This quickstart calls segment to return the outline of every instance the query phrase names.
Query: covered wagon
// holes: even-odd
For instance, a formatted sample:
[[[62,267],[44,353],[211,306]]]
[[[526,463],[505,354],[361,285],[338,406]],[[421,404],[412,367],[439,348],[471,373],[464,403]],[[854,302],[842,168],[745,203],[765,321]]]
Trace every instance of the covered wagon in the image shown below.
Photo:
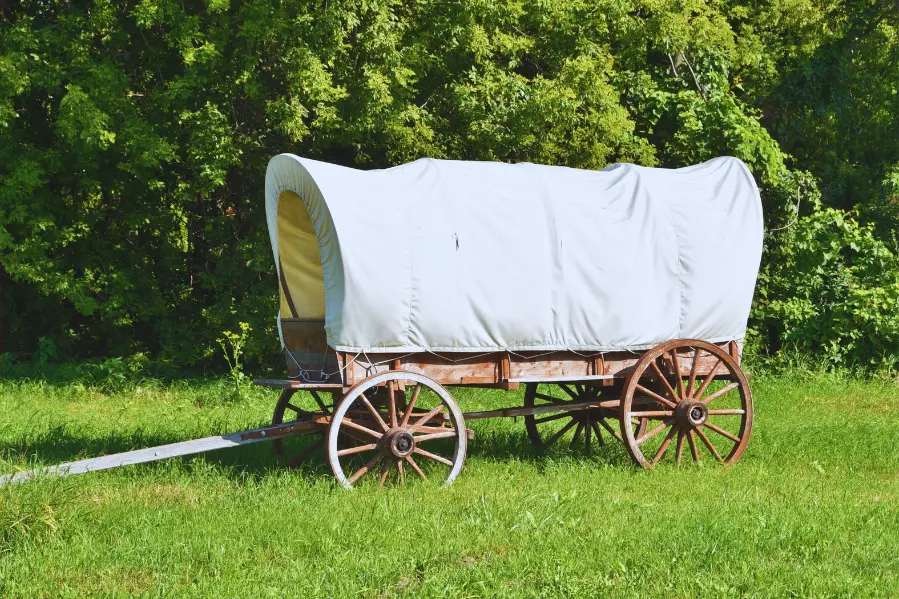
[[[279,333],[287,363],[287,378],[255,382],[283,389],[270,426],[90,459],[0,477],[0,483],[25,481],[41,473],[77,474],[268,440],[291,467],[321,449],[339,483],[349,488],[365,476],[404,481],[406,473],[451,482],[461,473],[471,432],[465,423],[480,418],[522,416],[531,442],[542,450],[564,444],[589,451],[608,437],[619,439],[635,462],[648,469],[665,459],[681,463],[687,450],[694,462],[708,457],[728,464],[742,457],[751,432],[753,412],[750,388],[740,366],[742,346],[762,249],[762,208],[757,188],[746,166],[735,158],[718,158],[697,166],[672,170],[616,164],[598,172],[549,166],[423,159],[390,169],[363,171],[283,154],[269,161],[265,185],[267,221],[280,285]],[[524,385],[523,402],[493,410],[463,412],[448,389],[462,386],[517,390]]]
[[[400,481],[409,469],[421,477],[438,476],[451,483],[462,469],[470,435],[465,422],[486,417],[523,416],[529,440],[543,449],[562,442],[588,450],[607,436],[621,440],[637,464],[649,468],[667,457],[680,464],[687,447],[693,460],[737,461],[748,443],[753,413],[750,389],[739,362],[762,250],[763,227],[761,201],[752,175],[740,160],[725,157],[673,171],[619,163],[597,172],[552,166],[424,159],[390,169],[363,171],[284,154],[270,160],[266,177],[267,221],[280,284],[279,332],[287,362],[288,378],[257,382],[284,388],[272,423],[321,435],[294,454],[276,440],[275,449],[294,465],[321,447],[338,481],[349,488],[368,472],[384,481],[394,472]],[[516,390],[525,385],[523,404],[487,411],[463,413],[448,389],[458,385]],[[310,391],[315,407],[301,407],[293,398],[298,390]]]

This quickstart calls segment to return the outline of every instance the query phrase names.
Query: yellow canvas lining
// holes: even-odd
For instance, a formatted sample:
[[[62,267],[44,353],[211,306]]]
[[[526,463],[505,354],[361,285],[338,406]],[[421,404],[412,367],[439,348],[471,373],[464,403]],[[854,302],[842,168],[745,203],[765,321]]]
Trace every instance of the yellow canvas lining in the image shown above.
[[[288,291],[297,311],[296,318],[325,318],[325,301],[323,273],[319,248],[312,222],[301,197],[293,191],[285,190],[279,194],[277,215],[278,229],[278,250],[284,279],[287,283]],[[283,318],[293,317],[283,287],[280,294],[280,313]]]

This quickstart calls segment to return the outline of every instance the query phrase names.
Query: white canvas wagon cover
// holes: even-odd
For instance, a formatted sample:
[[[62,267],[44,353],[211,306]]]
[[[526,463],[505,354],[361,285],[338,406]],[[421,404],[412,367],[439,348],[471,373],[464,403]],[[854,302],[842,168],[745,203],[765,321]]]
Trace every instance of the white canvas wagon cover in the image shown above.
[[[617,163],[598,172],[551,166],[423,159],[390,169],[362,171],[281,153],[269,162],[266,177],[267,221],[279,274],[291,297],[290,307],[282,300],[281,317],[324,318],[328,341],[335,350],[474,352],[501,350],[639,350],[674,338],[697,338],[715,342],[743,339],[761,256],[763,236],[762,208],[757,187],[745,164],[727,156],[675,171]]]

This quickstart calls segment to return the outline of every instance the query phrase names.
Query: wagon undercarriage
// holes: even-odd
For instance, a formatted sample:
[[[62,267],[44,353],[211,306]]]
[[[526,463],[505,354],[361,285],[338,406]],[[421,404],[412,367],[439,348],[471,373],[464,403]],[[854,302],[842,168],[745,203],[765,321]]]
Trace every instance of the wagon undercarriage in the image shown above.
[[[338,482],[349,488],[365,475],[377,475],[382,486],[393,471],[401,482],[409,469],[422,478],[439,477],[449,483],[459,474],[472,433],[465,425],[469,420],[522,416],[530,442],[543,451],[564,443],[587,451],[611,438],[621,441],[636,463],[647,469],[668,458],[680,465],[689,447],[689,459],[699,462],[705,456],[727,464],[737,460],[745,450],[752,424],[752,403],[748,383],[739,366],[739,346],[734,342],[716,345],[695,339],[666,342],[639,356],[629,352],[590,356],[572,354],[527,356],[505,352],[481,356],[446,358],[433,354],[398,357],[337,355],[345,380],[356,384],[261,380],[257,383],[284,389],[275,411],[274,425],[294,421],[315,422],[313,433],[318,439],[292,452],[283,438],[275,441],[275,450],[291,468],[318,452],[323,452]],[[524,405],[463,413],[447,389],[455,385],[512,389],[525,385]],[[302,408],[291,402],[298,390],[309,391],[316,408]]]

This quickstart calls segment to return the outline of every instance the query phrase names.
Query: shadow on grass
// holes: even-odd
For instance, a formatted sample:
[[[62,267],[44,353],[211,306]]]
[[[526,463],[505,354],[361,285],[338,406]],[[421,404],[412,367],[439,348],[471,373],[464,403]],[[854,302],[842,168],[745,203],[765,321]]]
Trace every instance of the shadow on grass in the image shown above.
[[[594,446],[589,453],[584,449],[582,442],[577,448],[571,449],[563,442],[547,450],[534,446],[530,441],[522,425],[519,429],[508,431],[476,430],[475,438],[469,442],[468,454],[477,458],[500,461],[528,461],[536,463],[540,472],[546,464],[561,458],[589,461],[598,465],[617,467],[629,467],[634,463],[620,441],[605,434],[603,443]]]
[[[0,459],[7,464],[6,471],[30,469],[184,441],[189,439],[172,435],[153,434],[137,431],[132,433],[99,437],[74,434],[63,426],[41,432],[26,434],[16,440],[0,443]],[[489,426],[475,427],[475,438],[468,443],[468,459],[495,461],[529,461],[537,465],[537,470],[542,472],[545,466],[561,458],[590,461],[597,464],[616,467],[629,466],[631,461],[620,442],[607,438],[605,444],[596,448],[588,454],[582,449],[568,450],[542,451],[531,444],[522,427],[509,430],[491,430]],[[283,460],[274,454],[272,444],[267,441],[255,444],[212,451],[164,460],[179,460],[189,472],[195,459],[203,460],[203,469],[210,465],[220,468],[225,475],[236,479],[259,478],[284,469]],[[331,475],[324,450],[313,451],[294,471],[310,480]],[[309,447],[319,439],[317,435],[289,438],[289,455],[296,455]],[[443,455],[451,455],[452,449],[450,445],[437,446],[433,448]]]

